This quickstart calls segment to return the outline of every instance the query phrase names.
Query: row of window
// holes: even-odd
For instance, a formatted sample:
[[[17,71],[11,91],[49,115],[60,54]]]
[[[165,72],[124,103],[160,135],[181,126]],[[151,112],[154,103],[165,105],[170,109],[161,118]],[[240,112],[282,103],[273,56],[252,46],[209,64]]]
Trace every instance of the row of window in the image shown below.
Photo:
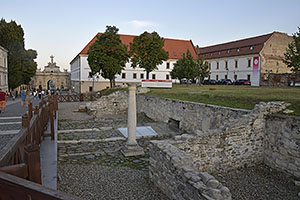
[[[3,76],[4,78],[2,81],[2,75],[0,73],[0,85],[6,85],[7,84],[7,80],[6,75]]]
[[[249,80],[250,82],[251,76],[249,73],[247,76],[247,80]],[[234,80],[237,80],[238,79],[238,75],[235,74],[234,76]],[[224,75],[224,79],[228,79],[228,75]],[[219,80],[219,75],[216,75],[216,80]],[[222,79],[221,77],[220,79]]]
[[[227,52],[227,54],[231,53],[232,51],[236,50],[236,52],[240,52],[241,50],[241,48],[237,48],[235,49],[231,49],[220,51],[218,51],[218,56],[219,54],[220,56],[223,51],[226,52]],[[254,50],[254,45],[250,45],[252,46],[248,46],[248,47],[251,51]],[[213,56],[214,54],[215,53],[211,53],[210,52],[210,56]],[[205,56],[209,55],[209,52],[208,54],[204,54],[204,56]]]
[[[251,65],[251,59],[248,59],[248,63],[247,67],[249,67],[250,69]],[[228,61],[224,61],[225,63],[225,69],[228,70]],[[235,66],[233,67],[238,68],[238,60],[235,60]],[[216,64],[216,69],[219,69],[219,62],[216,62],[217,66]],[[209,64],[210,66],[211,69],[211,63]]]
[[[121,79],[126,79],[126,73],[122,73],[121,77],[123,78]],[[156,74],[151,74],[152,80],[155,80],[156,78]],[[137,73],[133,73],[133,79],[137,79]],[[168,74],[166,74],[166,80],[170,80],[170,75]],[[142,72],[140,75],[140,79],[144,79],[144,75]]]

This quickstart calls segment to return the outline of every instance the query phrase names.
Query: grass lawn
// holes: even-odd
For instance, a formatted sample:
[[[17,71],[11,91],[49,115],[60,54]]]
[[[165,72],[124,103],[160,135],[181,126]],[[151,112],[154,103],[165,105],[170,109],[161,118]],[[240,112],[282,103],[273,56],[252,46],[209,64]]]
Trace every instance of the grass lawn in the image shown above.
[[[236,108],[253,109],[254,105],[262,101],[268,102],[269,101],[284,101],[293,104],[288,108],[295,111],[290,115],[300,115],[300,88],[298,87],[295,88],[291,87],[258,87],[244,86],[222,85],[185,85],[173,84],[173,89],[152,89],[147,95],[183,100],[187,101],[198,102]]]

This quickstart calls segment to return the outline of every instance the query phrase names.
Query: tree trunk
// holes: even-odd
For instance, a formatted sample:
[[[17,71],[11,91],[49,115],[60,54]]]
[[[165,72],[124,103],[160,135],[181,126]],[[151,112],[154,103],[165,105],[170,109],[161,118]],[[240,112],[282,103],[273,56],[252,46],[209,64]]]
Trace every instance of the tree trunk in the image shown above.
[[[110,88],[114,87],[113,86],[113,82],[112,81],[114,80],[110,79]]]
[[[149,80],[149,73],[151,72],[146,71],[146,80]]]
[[[116,85],[115,80],[115,76],[113,79],[113,89]]]
[[[92,85],[92,92],[94,92],[94,80],[95,80],[94,76],[92,76],[93,80]]]

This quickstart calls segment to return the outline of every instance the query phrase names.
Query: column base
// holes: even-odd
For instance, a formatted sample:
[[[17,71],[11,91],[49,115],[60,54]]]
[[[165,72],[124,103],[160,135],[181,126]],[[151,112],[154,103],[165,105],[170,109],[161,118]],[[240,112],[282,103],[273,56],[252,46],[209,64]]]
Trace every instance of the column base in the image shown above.
[[[121,152],[125,157],[136,156],[144,155],[145,154],[143,148],[138,145],[133,145],[135,146],[129,145],[131,146],[127,145],[125,147],[121,149]]]

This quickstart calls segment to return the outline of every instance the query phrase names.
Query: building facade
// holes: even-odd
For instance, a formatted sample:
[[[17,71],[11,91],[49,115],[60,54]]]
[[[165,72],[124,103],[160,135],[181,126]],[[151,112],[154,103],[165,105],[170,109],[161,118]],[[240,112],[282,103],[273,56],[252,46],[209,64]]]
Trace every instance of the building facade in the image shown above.
[[[8,60],[7,55],[8,57],[8,51],[4,48],[1,45],[0,48],[0,87],[4,92],[7,91],[8,91]]]
[[[92,91],[93,85],[94,84],[94,90],[97,91],[104,89],[109,86],[109,80],[104,78],[99,75],[94,76],[94,82],[93,84],[93,79],[90,75],[91,71],[87,61],[88,55],[87,53],[90,46],[92,44],[97,40],[97,35],[102,33],[98,33],[83,49],[70,63],[71,67],[71,84],[73,89],[77,92],[85,92]],[[169,54],[169,59],[165,61],[160,65],[158,65],[156,70],[152,71],[149,75],[149,80],[171,80],[170,73],[178,59],[179,59],[189,50],[192,54],[194,58],[197,58],[197,53],[191,40],[185,40],[167,39],[165,38],[164,48]],[[128,82],[135,82],[140,83],[142,79],[146,79],[146,73],[144,69],[136,67],[135,69],[131,67],[131,63],[130,60],[122,71],[120,75],[116,75],[116,85],[120,85],[121,87]],[[130,46],[130,44],[136,36],[132,35],[124,35],[120,34],[120,38],[123,44]]]
[[[65,70],[62,72],[60,71],[60,67],[56,65],[56,64],[53,59],[54,59],[54,56],[50,56],[51,60],[51,62],[49,62],[47,66],[45,66],[43,71],[40,69],[37,70],[35,75],[32,79],[30,83],[31,89],[36,88],[36,89],[40,88],[44,89],[49,90],[59,89],[68,90],[71,88],[70,79],[70,73]]]
[[[276,32],[259,36],[216,45],[199,48],[197,49],[199,56],[203,57],[209,64],[211,73],[210,75],[210,79],[220,80],[221,79],[229,79],[233,80],[242,79],[247,79],[251,81],[251,85],[257,86],[262,85],[267,82],[270,74],[274,74],[291,73],[287,67],[283,62],[284,54],[289,43],[292,43],[293,38],[284,33]]]

